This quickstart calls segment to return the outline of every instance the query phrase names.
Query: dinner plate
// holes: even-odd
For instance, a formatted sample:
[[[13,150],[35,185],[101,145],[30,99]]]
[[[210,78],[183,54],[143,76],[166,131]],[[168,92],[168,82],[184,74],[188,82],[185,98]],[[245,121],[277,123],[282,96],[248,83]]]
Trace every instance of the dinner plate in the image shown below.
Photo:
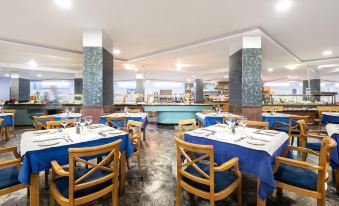
[[[60,144],[61,141],[59,140],[53,140],[49,141],[43,142],[38,143],[38,146],[43,147],[47,147],[56,145]]]

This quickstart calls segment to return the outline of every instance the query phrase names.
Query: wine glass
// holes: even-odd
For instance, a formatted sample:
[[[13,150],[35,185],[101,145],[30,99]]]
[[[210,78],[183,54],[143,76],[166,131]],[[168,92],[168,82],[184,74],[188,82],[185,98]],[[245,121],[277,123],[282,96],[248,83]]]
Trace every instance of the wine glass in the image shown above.
[[[80,125],[82,129],[82,131],[83,133],[83,129],[86,124],[86,120],[85,117],[81,117],[80,120]]]
[[[68,122],[66,118],[61,118],[60,122],[61,120],[61,124],[64,128],[65,129],[68,124]]]
[[[244,133],[244,128],[245,128],[247,124],[247,121],[248,119],[244,117],[242,119],[241,117],[238,121],[239,126],[243,127],[242,128],[242,133]]]
[[[68,107],[66,107],[65,110],[66,116],[68,117],[70,113],[70,111]]]
[[[82,118],[75,118],[74,121],[76,125],[76,126],[80,126],[80,119]]]
[[[89,126],[92,122],[92,116],[86,116],[85,119],[86,124]]]

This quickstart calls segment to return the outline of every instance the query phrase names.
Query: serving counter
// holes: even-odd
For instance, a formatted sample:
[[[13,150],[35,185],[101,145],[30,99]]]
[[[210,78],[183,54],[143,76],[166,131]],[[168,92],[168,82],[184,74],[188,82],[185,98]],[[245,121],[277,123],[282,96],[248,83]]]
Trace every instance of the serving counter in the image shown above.
[[[213,105],[205,104],[181,104],[177,103],[179,104],[145,104],[144,107],[144,111],[147,112],[156,112],[157,114],[157,123],[166,124],[177,124],[178,120],[191,119],[195,119],[195,113],[200,112],[203,110],[206,110],[213,109]]]

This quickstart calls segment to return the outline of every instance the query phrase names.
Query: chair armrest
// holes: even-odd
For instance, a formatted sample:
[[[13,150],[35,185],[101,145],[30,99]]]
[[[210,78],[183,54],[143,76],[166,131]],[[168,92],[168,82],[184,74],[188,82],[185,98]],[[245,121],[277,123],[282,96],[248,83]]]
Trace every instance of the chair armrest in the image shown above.
[[[317,139],[322,140],[326,137],[328,136],[324,136],[313,134],[307,134],[306,136],[309,138],[313,138]]]
[[[275,129],[278,128],[279,125],[289,126],[290,125],[284,122],[282,122],[276,121],[274,124],[273,128]]]
[[[13,146],[13,147],[0,148],[0,153],[5,153],[12,152],[16,158],[20,158],[20,155],[18,154],[17,147]]]
[[[286,145],[286,150],[293,150],[298,151],[304,153],[306,153],[314,155],[319,156],[319,153],[307,148],[301,147],[297,147],[289,145],[287,147]]]
[[[55,173],[61,176],[69,176],[69,172],[65,171],[58,163],[57,161],[53,160],[52,162],[51,160],[52,169]]]
[[[3,161],[0,162],[0,168],[4,168],[12,166],[16,166],[20,165],[22,160],[21,158],[16,158],[18,159],[15,159]]]
[[[298,160],[291,159],[283,157],[276,157],[275,162],[275,164],[273,170],[274,174],[278,169],[280,164],[284,164],[293,166],[298,167],[299,167],[310,170],[322,170],[325,168],[318,166],[312,165],[306,162]]]
[[[230,160],[217,167],[214,167],[214,171],[218,172],[219,171],[224,171],[236,166],[238,166],[238,162],[239,158],[235,157]]]
[[[309,130],[308,132],[322,134],[326,134],[327,136],[327,131],[325,130]]]

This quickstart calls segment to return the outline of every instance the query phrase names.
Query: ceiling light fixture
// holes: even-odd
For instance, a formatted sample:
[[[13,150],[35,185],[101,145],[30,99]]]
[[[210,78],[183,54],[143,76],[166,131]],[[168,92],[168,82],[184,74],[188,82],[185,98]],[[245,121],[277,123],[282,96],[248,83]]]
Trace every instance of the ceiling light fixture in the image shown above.
[[[38,76],[39,78],[43,76],[41,74],[37,74],[37,78]]]
[[[275,70],[272,68],[268,68],[268,72],[273,72]]]
[[[71,0],[54,0],[55,4],[59,6],[60,7],[67,9],[71,8],[72,4]]]
[[[293,4],[294,3],[290,0],[279,0],[276,5],[275,7],[277,11],[281,12],[290,9],[290,8]]]
[[[186,81],[191,82],[191,80],[189,79]]]
[[[124,68],[127,70],[137,71],[138,69],[135,65],[131,64],[124,64]]]
[[[323,56],[329,56],[333,54],[334,53],[330,50],[327,50],[323,51],[322,55],[323,53]]]
[[[330,64],[326,65],[320,65],[319,64],[318,69],[326,68],[329,68],[339,66],[338,64]]]
[[[297,69],[302,65],[298,64],[293,64],[289,65],[286,65],[285,68],[289,70],[293,70]]]
[[[179,61],[176,65],[176,69],[179,70],[183,69],[182,68],[182,65]]]
[[[122,54],[120,53],[122,52],[118,49],[114,49],[113,52],[113,54],[118,55]]]
[[[4,76],[6,77],[10,77],[10,74],[5,74]]]
[[[36,68],[37,64],[34,60],[32,60],[28,62],[29,67],[34,68]]]
[[[224,75],[224,78],[228,78],[229,76],[228,75]]]

